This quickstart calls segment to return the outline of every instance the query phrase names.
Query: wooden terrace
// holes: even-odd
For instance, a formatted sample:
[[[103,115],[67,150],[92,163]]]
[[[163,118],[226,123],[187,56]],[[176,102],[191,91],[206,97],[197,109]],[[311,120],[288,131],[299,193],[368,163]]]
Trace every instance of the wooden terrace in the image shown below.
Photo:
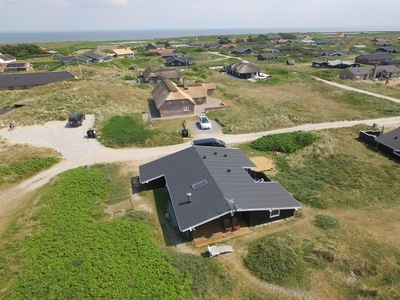
[[[194,243],[196,247],[200,247],[214,243],[224,241],[236,237],[247,234],[252,232],[250,228],[242,216],[238,215],[232,218],[226,216],[220,219],[214,220],[198,227],[192,232],[193,238]],[[232,225],[232,220],[237,219],[237,224],[235,224],[235,231],[230,225]],[[229,219],[229,222],[225,221]]]

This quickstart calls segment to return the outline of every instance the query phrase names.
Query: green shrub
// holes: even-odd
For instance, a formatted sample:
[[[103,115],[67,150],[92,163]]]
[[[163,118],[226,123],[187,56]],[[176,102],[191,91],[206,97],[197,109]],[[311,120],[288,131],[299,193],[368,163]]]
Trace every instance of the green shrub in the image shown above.
[[[294,132],[286,133],[264,136],[252,142],[251,145],[252,148],[261,151],[276,151],[286,153],[293,153],[300,149],[310,145],[318,139],[317,135],[309,132],[298,131]]]
[[[5,299],[158,299],[185,299],[190,292],[192,283],[190,276],[183,273],[171,266],[170,260],[164,251],[159,248],[153,237],[153,227],[138,221],[144,217],[139,215],[110,221],[100,219],[94,202],[108,198],[109,191],[113,189],[113,184],[108,182],[102,173],[94,168],[79,168],[63,172],[55,183],[45,191],[40,201],[42,210],[33,217],[39,224],[21,244],[19,249],[24,261],[17,278],[5,295]]]
[[[334,217],[327,215],[316,215],[314,219],[314,225],[320,228],[325,229],[335,229],[340,228],[340,225],[339,220]]]
[[[105,145],[109,147],[125,147],[129,146],[148,147],[162,146],[182,143],[183,140],[180,134],[176,131],[169,131],[169,132],[157,130],[150,130],[146,128],[140,116],[136,115],[134,116],[116,116],[109,119],[100,132],[100,141]]]
[[[306,288],[309,283],[308,275],[305,268],[305,264],[296,242],[290,238],[285,236],[280,236],[279,234],[275,234],[261,239],[251,244],[249,248],[248,254],[244,259],[245,266],[256,276],[265,281],[281,285]]]

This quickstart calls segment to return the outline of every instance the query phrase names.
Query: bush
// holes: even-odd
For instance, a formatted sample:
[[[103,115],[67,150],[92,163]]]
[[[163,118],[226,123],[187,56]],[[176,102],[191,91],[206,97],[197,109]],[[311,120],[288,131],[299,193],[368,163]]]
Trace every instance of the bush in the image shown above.
[[[298,287],[308,287],[308,275],[305,269],[305,264],[301,255],[299,254],[300,250],[297,246],[296,242],[290,238],[285,236],[281,236],[275,234],[259,240],[250,245],[248,255],[245,257],[244,262],[247,268],[256,276],[265,281],[282,285]]]
[[[106,199],[113,188],[113,184],[108,182],[103,174],[93,168],[87,169],[80,168],[64,172],[59,175],[58,181],[45,191],[40,201],[42,209],[34,218],[39,224],[21,244],[19,249],[24,261],[17,278],[5,295],[5,299],[143,299],[185,299],[191,291],[192,280],[189,275],[183,273],[171,266],[170,259],[154,240],[152,227],[139,220],[145,217],[137,214],[113,221],[100,219],[95,203],[100,200]]]
[[[296,132],[279,134],[271,135],[262,137],[256,140],[251,143],[251,147],[256,150],[263,151],[276,151],[286,153],[293,153],[300,149],[310,145],[318,139],[317,135],[309,132],[297,131]]]
[[[314,225],[320,228],[325,229],[335,229],[340,228],[340,225],[339,220],[334,217],[327,215],[316,215],[314,219]]]

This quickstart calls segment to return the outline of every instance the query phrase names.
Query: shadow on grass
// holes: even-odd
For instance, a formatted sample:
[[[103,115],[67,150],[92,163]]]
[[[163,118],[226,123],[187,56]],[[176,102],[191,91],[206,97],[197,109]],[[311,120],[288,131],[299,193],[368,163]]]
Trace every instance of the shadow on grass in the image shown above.
[[[183,243],[187,242],[182,234],[180,233],[178,228],[174,221],[174,217],[171,212],[171,209],[168,209],[169,197],[168,192],[166,188],[157,189],[153,190],[154,199],[158,218],[163,234],[164,241],[167,246],[176,246]]]

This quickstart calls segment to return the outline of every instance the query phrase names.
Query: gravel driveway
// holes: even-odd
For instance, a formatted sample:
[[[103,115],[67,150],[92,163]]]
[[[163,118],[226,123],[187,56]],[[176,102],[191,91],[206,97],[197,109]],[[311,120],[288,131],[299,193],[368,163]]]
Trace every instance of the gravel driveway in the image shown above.
[[[86,115],[86,119],[80,127],[69,127],[66,121],[52,121],[48,122],[43,125],[37,125],[20,128],[10,131],[6,128],[0,129],[0,136],[5,138],[14,143],[27,143],[35,146],[52,148],[60,152],[65,159],[78,158],[84,158],[90,156],[104,148],[96,139],[88,139],[85,132],[92,127],[95,119],[94,115]]]

